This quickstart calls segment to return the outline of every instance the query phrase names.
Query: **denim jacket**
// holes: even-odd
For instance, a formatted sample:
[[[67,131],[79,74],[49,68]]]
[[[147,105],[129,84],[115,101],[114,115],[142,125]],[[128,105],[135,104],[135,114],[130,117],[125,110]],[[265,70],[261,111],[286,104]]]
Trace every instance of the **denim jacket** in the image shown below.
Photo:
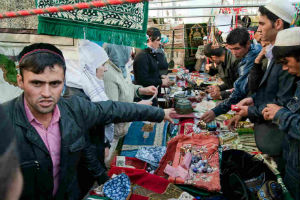
[[[296,140],[300,141],[300,81],[298,81],[297,84],[297,88],[294,97],[288,102],[286,106],[278,111],[275,116],[273,120],[273,123],[277,124],[281,130],[286,131],[290,137],[291,137]]]
[[[276,114],[273,120],[273,123],[277,124],[281,130],[283,130],[286,134],[283,143],[283,157],[286,163],[286,173],[285,171],[286,177],[285,176],[286,185],[291,188],[288,188],[293,195],[295,199],[300,198],[299,192],[300,182],[300,80],[297,83],[297,88],[293,99],[288,102],[285,107],[280,109]]]
[[[212,109],[216,116],[223,114],[224,114],[229,111],[232,104],[235,104],[247,96],[248,92],[248,75],[250,70],[254,65],[254,61],[257,56],[260,52],[262,47],[258,45],[251,44],[249,51],[246,56],[242,59],[238,65],[238,71],[239,77],[234,83],[234,90],[233,92],[228,99],[224,100],[223,102],[213,109]]]

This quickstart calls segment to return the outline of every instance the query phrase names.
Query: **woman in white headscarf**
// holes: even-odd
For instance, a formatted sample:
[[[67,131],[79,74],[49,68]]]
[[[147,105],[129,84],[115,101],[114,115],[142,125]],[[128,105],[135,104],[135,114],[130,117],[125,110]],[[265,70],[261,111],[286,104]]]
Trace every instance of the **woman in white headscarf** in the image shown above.
[[[109,59],[103,48],[92,42],[87,40],[79,40],[79,62],[77,61],[66,60],[66,85],[67,85],[64,96],[68,97],[73,95],[77,95],[88,99],[93,102],[104,101],[109,100],[105,93],[103,78],[104,73],[107,69],[105,64]],[[105,132],[103,127],[93,127],[89,132],[89,136],[88,140],[92,143],[85,149],[84,154],[90,154],[88,155],[83,155],[84,159],[79,163],[78,174],[79,183],[82,196],[86,194],[96,180],[101,183],[108,179],[104,162],[104,151],[108,153],[108,148],[113,139],[114,133],[113,123],[105,126]],[[92,167],[91,167],[86,159],[91,156],[91,151],[94,157]],[[94,164],[96,158],[98,161],[97,165]],[[103,132],[103,134],[99,133]]]

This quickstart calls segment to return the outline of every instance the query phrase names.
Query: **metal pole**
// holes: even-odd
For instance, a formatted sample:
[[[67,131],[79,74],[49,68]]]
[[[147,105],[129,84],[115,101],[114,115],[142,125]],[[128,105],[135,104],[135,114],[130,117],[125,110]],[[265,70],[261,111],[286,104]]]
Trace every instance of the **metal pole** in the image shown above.
[[[197,16],[163,16],[161,17],[149,16],[150,19],[165,18],[193,18],[208,17],[215,17],[215,15],[201,15]],[[244,15],[251,16],[258,16],[255,14],[249,14],[251,15],[247,14],[240,14],[237,16],[246,16]]]
[[[188,6],[179,6],[181,7],[176,6],[160,7],[150,7],[149,10],[164,10],[181,9],[195,9],[212,8],[239,8],[244,7],[242,8],[251,7],[257,7],[264,6],[264,4],[256,4],[250,5],[245,4],[241,5],[204,5]]]
[[[80,9],[94,8],[99,7],[103,7],[109,5],[118,5],[126,3],[137,3],[145,1],[143,0],[104,0],[106,1],[98,0],[100,1],[95,1],[84,3],[71,4],[67,5],[62,5],[55,7],[40,8],[28,10],[14,11],[4,13],[0,13],[0,19],[5,18],[13,18],[18,17],[44,14],[48,13],[52,13],[70,11]]]

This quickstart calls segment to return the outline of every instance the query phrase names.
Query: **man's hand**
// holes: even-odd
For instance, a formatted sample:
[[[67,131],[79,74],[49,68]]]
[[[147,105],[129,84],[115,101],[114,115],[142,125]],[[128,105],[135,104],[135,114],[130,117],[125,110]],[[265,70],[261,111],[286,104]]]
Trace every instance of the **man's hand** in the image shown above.
[[[212,64],[206,64],[205,66],[205,70],[208,71],[209,71],[212,66]]]
[[[175,114],[176,112],[174,108],[170,108],[172,109],[164,109],[165,117],[164,115],[164,120],[166,120],[173,124],[174,124],[174,122],[172,118],[171,119],[171,114]]]
[[[211,110],[210,110],[206,112],[201,116],[200,120],[202,120],[206,123],[208,123],[214,120],[216,116],[215,117],[215,113]]]
[[[153,102],[148,100],[142,100],[136,103],[139,104],[147,105],[151,106]]]
[[[275,104],[267,104],[267,107],[263,109],[262,113],[264,117],[265,120],[273,120],[277,112],[282,108],[284,107],[280,106],[279,106]]]
[[[248,106],[239,106],[237,107],[241,110],[238,112],[237,113],[238,115],[242,117],[244,117],[248,116]]]
[[[262,59],[265,57],[266,51],[266,47],[264,47],[260,52],[256,58],[255,61],[256,64],[260,64]]]
[[[109,155],[109,147],[105,147],[105,157],[106,159]]]
[[[156,87],[154,86],[149,86],[147,87],[139,88],[139,94],[144,95],[153,95],[157,93],[158,91]]]
[[[253,106],[254,104],[254,102],[252,98],[251,97],[247,97],[249,98],[246,98],[242,100],[237,104],[235,105],[240,106]]]
[[[169,81],[168,77],[164,77],[166,78],[162,78],[162,86],[164,87],[168,87],[169,85]]]
[[[241,120],[242,116],[238,115],[235,115],[234,117],[229,120],[227,126],[229,130],[233,131],[237,126],[239,121]]]

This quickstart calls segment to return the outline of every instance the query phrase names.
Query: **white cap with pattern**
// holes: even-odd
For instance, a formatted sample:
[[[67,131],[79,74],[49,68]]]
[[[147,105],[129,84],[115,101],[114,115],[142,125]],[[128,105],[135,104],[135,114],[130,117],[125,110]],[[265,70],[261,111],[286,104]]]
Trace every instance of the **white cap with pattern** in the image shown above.
[[[279,32],[278,33],[275,42],[274,46],[283,47],[296,46],[300,46],[300,27],[292,27],[294,28],[285,29]]]
[[[296,11],[294,7],[293,7],[291,2],[286,0],[272,0],[271,2],[265,5],[265,9],[266,8],[274,14],[283,20],[291,24],[292,21],[294,17]]]

